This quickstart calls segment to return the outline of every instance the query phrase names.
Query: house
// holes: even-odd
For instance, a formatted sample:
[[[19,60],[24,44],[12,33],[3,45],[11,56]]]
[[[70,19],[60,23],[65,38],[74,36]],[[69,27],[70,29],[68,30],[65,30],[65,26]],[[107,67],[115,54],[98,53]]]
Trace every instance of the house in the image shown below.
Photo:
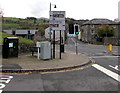
[[[118,37],[118,23],[115,22],[111,20],[107,19],[100,19],[96,18],[98,19],[93,19],[84,23],[83,24],[81,28],[81,40],[84,42],[93,43],[97,43],[98,39],[97,29],[102,25],[108,25],[112,26],[115,30],[115,37]],[[99,41],[101,41],[100,39]]]
[[[3,32],[13,35],[20,36],[24,38],[30,39],[33,40],[36,35],[36,33],[39,31],[37,30],[3,30]]]

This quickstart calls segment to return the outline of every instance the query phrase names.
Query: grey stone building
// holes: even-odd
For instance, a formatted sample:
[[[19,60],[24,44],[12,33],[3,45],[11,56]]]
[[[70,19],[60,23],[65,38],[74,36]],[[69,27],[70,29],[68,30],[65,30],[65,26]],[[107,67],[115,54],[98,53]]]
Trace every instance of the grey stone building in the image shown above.
[[[111,20],[107,19],[93,19],[84,23],[83,24],[81,28],[81,40],[84,42],[93,43],[97,43],[98,39],[99,35],[98,37],[97,31],[98,27],[100,27],[102,25],[109,25],[113,27],[115,31],[115,37],[118,37],[118,31],[119,31],[118,27],[118,23],[115,22]],[[101,41],[100,39],[99,41]]]

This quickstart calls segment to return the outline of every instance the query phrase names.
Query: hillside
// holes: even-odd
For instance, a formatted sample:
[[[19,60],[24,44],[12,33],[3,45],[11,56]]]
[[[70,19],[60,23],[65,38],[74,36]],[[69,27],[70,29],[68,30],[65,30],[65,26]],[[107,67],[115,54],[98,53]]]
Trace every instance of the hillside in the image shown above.
[[[21,37],[17,37],[19,38],[19,44],[23,43],[28,44],[30,44],[35,43],[31,40],[29,40]],[[0,32],[0,36],[2,36],[2,38],[0,38],[0,44],[4,43],[3,42],[3,39],[6,37],[15,37],[17,36],[6,34],[8,33]]]
[[[49,19],[45,18],[40,18],[28,17],[25,19],[20,18],[8,17],[3,17],[2,21],[2,25],[3,29],[36,29],[40,30],[42,29],[40,28],[45,29],[48,27],[49,27]],[[71,18],[67,18],[65,19],[66,21],[66,25],[68,28],[68,24],[73,23],[73,24],[78,23],[80,25],[81,25],[85,22],[89,20],[76,20]]]
[[[38,28],[44,26],[42,25],[48,26],[49,22],[47,19],[32,19],[32,16],[31,19],[29,18],[24,19],[20,18],[7,17],[3,17],[2,20],[2,25],[3,29],[40,29]]]

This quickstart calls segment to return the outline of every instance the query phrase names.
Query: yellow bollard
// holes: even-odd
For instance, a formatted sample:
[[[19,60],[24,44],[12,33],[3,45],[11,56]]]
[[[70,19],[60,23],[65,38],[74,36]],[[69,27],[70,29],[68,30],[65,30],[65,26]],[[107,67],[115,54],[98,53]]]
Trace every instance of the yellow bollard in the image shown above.
[[[109,44],[109,51],[112,52],[113,48],[112,44]]]

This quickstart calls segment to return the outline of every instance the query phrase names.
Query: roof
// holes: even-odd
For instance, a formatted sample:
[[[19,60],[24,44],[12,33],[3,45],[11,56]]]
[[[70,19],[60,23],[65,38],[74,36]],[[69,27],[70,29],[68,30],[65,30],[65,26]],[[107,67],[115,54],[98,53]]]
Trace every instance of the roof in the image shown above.
[[[35,34],[35,32],[39,31],[37,30],[14,30],[15,32],[15,34],[19,35],[23,34],[22,35],[28,34],[28,31],[30,31],[30,34]],[[13,30],[3,30],[3,32],[5,32],[9,34],[13,34],[12,33]]]
[[[6,32],[8,34],[12,34],[12,30],[3,30],[3,32]]]
[[[94,24],[95,25],[104,24],[108,25],[106,24],[110,25],[114,25],[117,24],[117,23],[111,20],[107,19],[93,19],[84,23],[83,24],[83,25],[87,25]]]

